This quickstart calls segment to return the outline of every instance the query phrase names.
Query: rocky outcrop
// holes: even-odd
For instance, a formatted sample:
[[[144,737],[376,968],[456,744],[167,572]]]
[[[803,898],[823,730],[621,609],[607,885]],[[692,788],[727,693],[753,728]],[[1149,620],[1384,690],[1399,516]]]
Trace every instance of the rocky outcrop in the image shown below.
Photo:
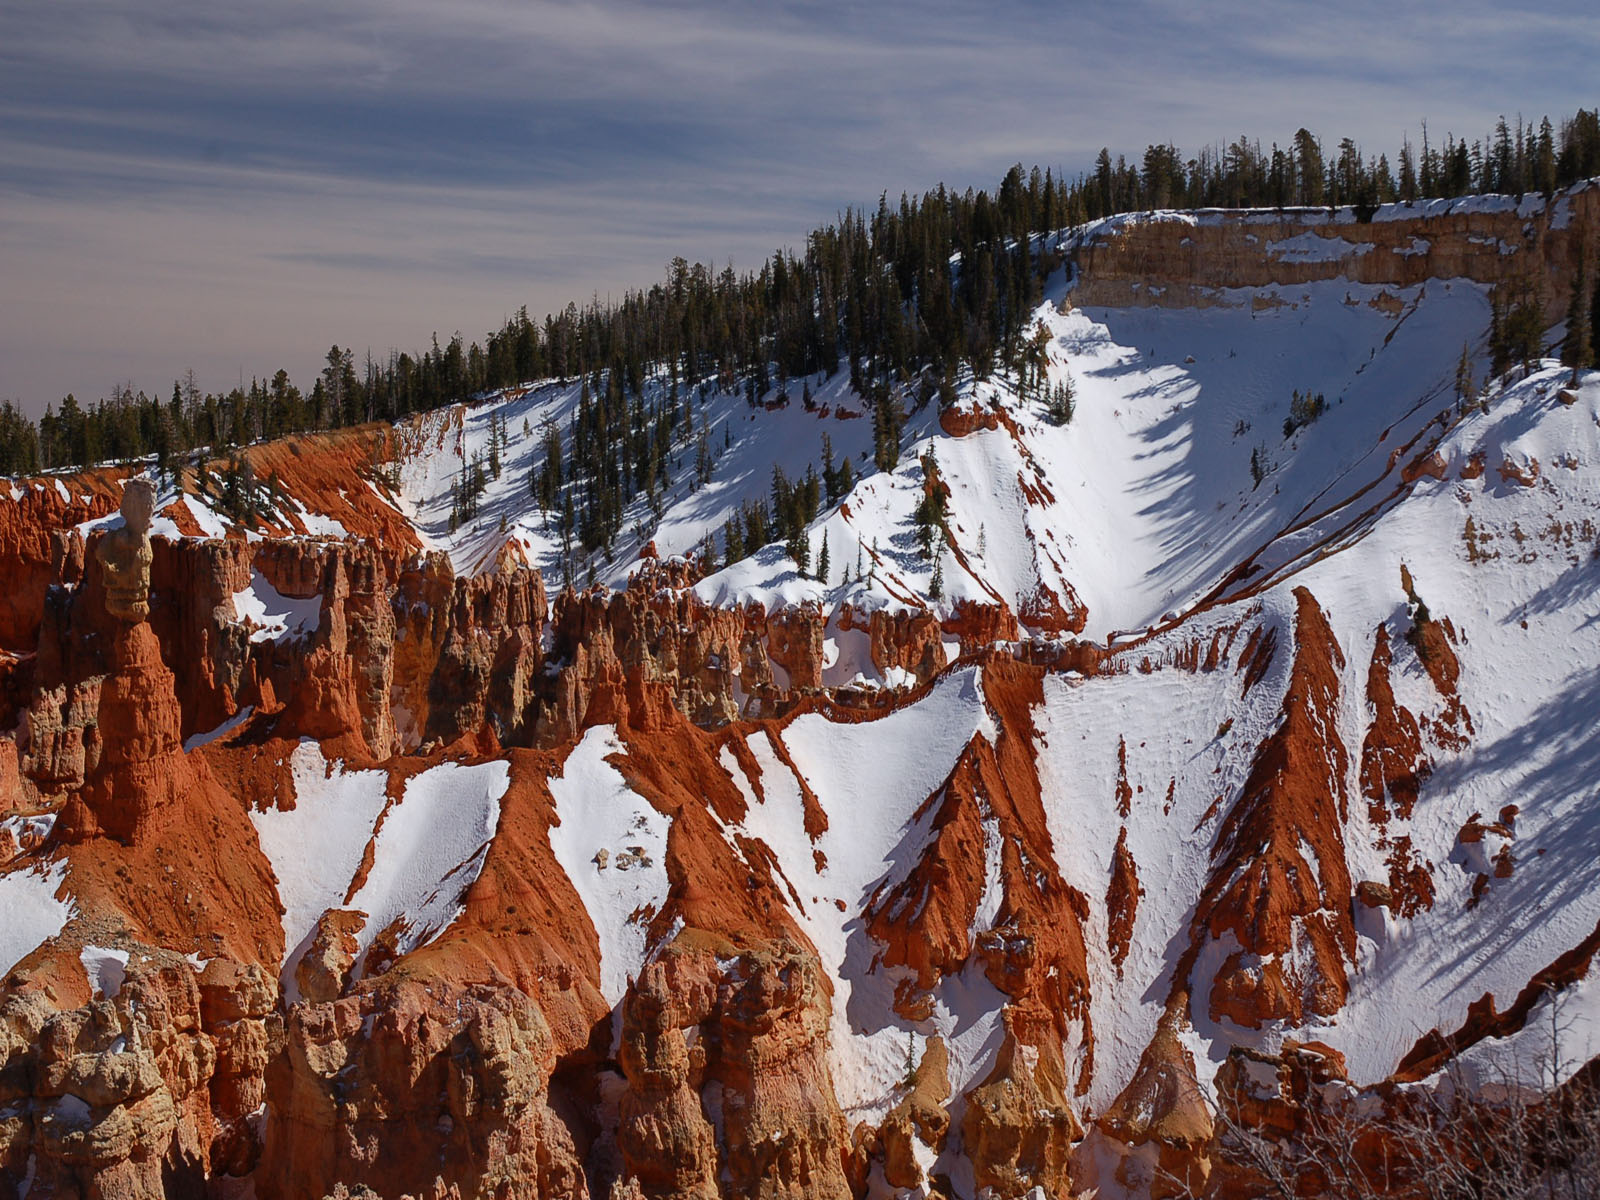
[[[712,606],[695,590],[707,563],[645,551],[626,588],[547,591],[513,542],[463,577],[386,503],[389,452],[421,425],[250,447],[254,468],[354,535],[309,537],[297,504],[268,513],[253,537],[208,538],[185,500],[164,512],[184,536],[149,540],[107,516],[127,490],[115,473],[25,483],[0,510],[0,568],[17,584],[0,603],[0,897],[39,927],[0,978],[0,1194],[179,1195],[835,1200],[901,1190],[926,1194],[1228,1196],[1262,1186],[1229,1147],[1229,1119],[1290,1147],[1316,1134],[1312,1117],[1379,1111],[1474,1044],[1520,1034],[1549,997],[1590,978],[1600,930],[1508,991],[1499,980],[1423,1034],[1384,1084],[1352,1086],[1335,1051],[1285,1036],[1343,1013],[1350,972],[1428,932],[1417,918],[1444,896],[1462,929],[1520,893],[1552,844],[1549,797],[1578,787],[1543,772],[1514,803],[1433,808],[1446,766],[1477,734],[1463,695],[1478,682],[1464,625],[1430,614],[1402,567],[1409,617],[1398,606],[1327,614],[1270,545],[1183,611],[1102,645],[1079,638],[1088,616],[1043,528],[1021,594],[1003,602],[949,543],[979,591],[949,607]],[[1396,318],[1416,269],[1484,281],[1534,260],[1559,280],[1570,239],[1541,214],[1512,217],[1492,206],[1443,217],[1425,240],[1415,223],[1290,214],[1113,223],[1081,247],[1078,302],[1216,303],[1218,289],[1270,278],[1279,289],[1326,277],[1341,254],[1382,289],[1369,302]],[[465,774],[492,764],[498,787],[435,891],[368,932],[362,889],[433,869]],[[1420,434],[1382,451],[1405,487],[1363,502],[1362,531],[1410,493],[1457,482],[1447,454]],[[349,840],[330,910],[266,832],[303,805],[305,839]],[[999,447],[1025,417],[978,405],[945,409],[944,432]],[[1512,470],[1500,492],[1530,507],[1579,467],[1540,448],[1544,467]],[[1592,531],[1570,503],[1570,567],[1541,602],[1563,610],[1583,591]],[[889,754],[939,758],[888,828]],[[1026,457],[1016,483],[1032,519],[1054,502],[1041,461]],[[562,836],[616,816],[572,865]],[[1343,639],[1374,630],[1370,661],[1344,663]],[[868,659],[885,686],[828,682]],[[1587,385],[1543,404],[1560,415],[1588,401]],[[897,835],[851,863],[866,830]],[[1563,750],[1577,780],[1589,778],[1577,738]],[[1595,214],[1589,192],[1569,198],[1569,219]],[[1132,275],[1156,263],[1164,279],[1135,290]],[[845,742],[878,748],[840,763]],[[1094,725],[1115,710],[1128,735]],[[887,716],[895,731],[853,741]],[[460,410],[428,427],[460,432]]]
[[[946,1106],[952,1092],[948,1076],[949,1054],[943,1039],[937,1036],[927,1040],[910,1080],[906,1094],[885,1118],[876,1135],[882,1151],[884,1179],[893,1187],[909,1189],[934,1185],[923,1169],[922,1162],[930,1152],[936,1155],[945,1148],[950,1130],[950,1117]]]
[[[1147,1193],[1155,1200],[1203,1193],[1212,1168],[1211,1146],[1214,1124],[1211,1109],[1199,1084],[1194,1059],[1179,1037],[1188,996],[1180,994],[1174,998],[1139,1062],[1132,1079],[1100,1119],[1074,1164],[1074,1186],[1086,1190],[1123,1188]]]
[[[1068,1192],[1070,1154],[1074,1143],[1082,1138],[1083,1130],[1066,1098],[1067,1083],[1058,1054],[1022,1044],[1009,1027],[992,1071],[982,1084],[968,1093],[962,1127],[964,1150],[973,1164],[976,1186],[1006,1200],[1017,1200],[1038,1187],[1049,1196]]]
[[[1386,206],[1367,221],[1353,209],[1211,210],[1195,214],[1128,214],[1092,228],[1073,254],[1078,281],[1070,299],[1081,306],[1197,306],[1239,302],[1224,295],[1226,289],[1284,288],[1282,303],[1294,303],[1287,289],[1322,279],[1407,289],[1434,280],[1464,279],[1487,285],[1534,283],[1540,290],[1547,321],[1564,316],[1584,248],[1585,231],[1600,221],[1600,186],[1583,183],[1547,202],[1533,193],[1519,201],[1504,196]]]
[[[618,1137],[627,1178],[652,1199],[725,1194],[842,1200],[851,1193],[841,1164],[845,1132],[828,1071],[829,1004],[826,989],[813,954],[782,942],[771,949],[745,951],[723,967],[709,953],[671,950],[647,969],[624,1005],[622,1065],[629,1085],[621,1104]]]
[[[397,1196],[437,1177],[466,1194],[586,1200],[589,1192],[572,1132],[549,1105],[548,1083],[556,1061],[552,1036],[535,1001],[515,989],[398,979],[331,1002],[294,1007],[285,1021],[284,1050],[268,1066],[269,1105],[257,1191],[266,1198],[329,1195],[337,1186],[370,1188],[383,1196]]]
[[[1251,1029],[1273,1020],[1301,1021],[1307,1014],[1332,1014],[1342,1007],[1346,995],[1348,966],[1354,955],[1355,934],[1351,914],[1352,884],[1344,850],[1346,751],[1338,735],[1339,674],[1345,660],[1322,611],[1309,590],[1296,588],[1295,657],[1279,727],[1258,751],[1241,794],[1224,821],[1213,852],[1214,868],[1195,915],[1195,929],[1214,942],[1231,935],[1238,944],[1218,969],[1208,997],[1210,1015]]]
[[[130,944],[118,977],[81,1008],[57,1009],[47,988],[22,988],[0,1004],[0,1161],[14,1181],[28,1164],[35,1194],[145,1197],[204,1192],[207,1179],[248,1172],[254,1165],[254,1130],[263,1102],[262,1075],[279,1028],[272,1011],[276,988],[255,968],[216,958],[202,974],[178,956]]]

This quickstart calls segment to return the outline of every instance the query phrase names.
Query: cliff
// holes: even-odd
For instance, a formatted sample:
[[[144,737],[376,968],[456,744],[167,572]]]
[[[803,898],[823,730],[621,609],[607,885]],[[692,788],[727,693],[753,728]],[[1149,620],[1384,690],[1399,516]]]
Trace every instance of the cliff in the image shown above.
[[[1008,379],[963,380],[957,406],[909,410],[906,461],[861,479],[812,523],[835,565],[815,579],[774,546],[718,564],[700,539],[803,439],[859,425],[830,413],[706,406],[706,419],[744,422],[707,484],[664,488],[640,549],[593,559],[596,581],[579,588],[547,516],[531,508],[520,442],[483,522],[447,528],[439,505],[482,424],[565,413],[565,381],[410,421],[250,448],[294,502],[252,529],[224,518],[209,495],[124,468],[0,485],[0,716],[0,1196],[553,1197],[1235,1196],[1348,1121],[1364,1188],[1402,1153],[1406,1115],[1550,1061],[1543,1029],[1565,1028],[1555,1082],[1577,1088],[1600,1049],[1592,1019],[1600,892],[1590,885],[1600,663],[1600,378],[1544,362],[1491,381],[1470,407],[1451,392],[1463,340],[1478,371],[1494,286],[1534,284],[1561,313],[1600,189],[1560,196],[1354,213],[1155,214],[1090,227],[1034,317],[1051,380],[1073,380],[1077,412],[1065,426]],[[943,525],[923,552],[916,504],[936,486],[945,492]],[[1317,419],[1281,432],[1293,390],[1329,397]],[[1308,1197],[1338,1190],[1308,1171],[1292,1185]],[[1413,1195],[1415,1171],[1381,1185]]]

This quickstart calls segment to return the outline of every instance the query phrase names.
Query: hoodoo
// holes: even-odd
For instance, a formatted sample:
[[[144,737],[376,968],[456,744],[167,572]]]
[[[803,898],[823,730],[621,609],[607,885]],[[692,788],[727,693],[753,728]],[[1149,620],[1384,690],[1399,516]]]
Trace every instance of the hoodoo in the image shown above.
[[[1600,794],[1600,372],[1585,334],[1600,270],[1600,184],[1570,171],[1547,186],[1429,200],[1387,178],[1307,204],[1168,210],[1114,202],[1098,183],[1010,175],[993,198],[940,193],[814,234],[811,250],[741,281],[682,264],[653,292],[495,337],[357,374],[336,348],[312,409],[289,387],[105,407],[160,422],[156,457],[18,471],[0,492],[0,1199],[428,1197],[432,1200],[1037,1200],[1450,1195],[1521,1179],[1533,1195],[1600,1170]]]

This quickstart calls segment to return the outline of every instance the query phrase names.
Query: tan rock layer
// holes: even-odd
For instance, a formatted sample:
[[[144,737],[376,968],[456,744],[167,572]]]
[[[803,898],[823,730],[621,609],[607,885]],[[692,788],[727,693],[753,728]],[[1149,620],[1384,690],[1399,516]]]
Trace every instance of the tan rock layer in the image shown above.
[[[1353,283],[1407,288],[1434,280],[1463,279],[1487,285],[1531,285],[1542,299],[1548,321],[1564,317],[1586,239],[1600,223],[1600,186],[1590,183],[1544,205],[1528,218],[1509,212],[1460,211],[1382,221],[1334,223],[1327,209],[1204,213],[1197,224],[1159,217],[1127,221],[1091,237],[1072,254],[1079,281],[1071,299],[1078,306],[1143,306],[1184,307],[1230,302],[1222,289],[1262,289],[1338,279]],[[1326,245],[1309,244],[1315,254],[1274,252],[1273,243],[1320,238]]]

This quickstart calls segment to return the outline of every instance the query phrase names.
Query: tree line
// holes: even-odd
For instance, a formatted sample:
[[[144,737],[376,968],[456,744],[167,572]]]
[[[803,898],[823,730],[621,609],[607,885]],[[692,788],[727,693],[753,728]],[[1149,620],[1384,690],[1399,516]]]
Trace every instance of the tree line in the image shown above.
[[[69,396],[34,423],[13,404],[0,405],[0,473],[16,474],[153,455],[163,467],[201,447],[217,457],[260,439],[397,418],[531,380],[584,378],[586,387],[557,489],[549,476],[529,484],[593,546],[609,542],[631,497],[661,485],[669,449],[693,419],[686,398],[705,389],[742,392],[751,404],[809,398],[811,382],[845,370],[872,417],[876,466],[894,467],[905,404],[952,399],[958,371],[1027,370],[1022,327],[1060,253],[1048,235],[1118,212],[1160,207],[1362,205],[1484,192],[1547,192],[1600,173],[1600,110],[1582,111],[1557,125],[1503,120],[1483,139],[1404,140],[1395,157],[1366,155],[1347,137],[1328,150],[1304,128],[1281,149],[1244,138],[1185,157],[1172,145],[1150,145],[1137,166],[1103,149],[1092,172],[1071,178],[1053,170],[1012,168],[993,191],[943,187],[845,214],[805,236],[802,250],[784,250],[743,274],[676,257],[660,282],[612,301],[569,305],[538,322],[523,308],[480,342],[454,337],[379,360],[333,344],[308,390],[282,370],[223,393],[202,392],[191,372],[158,397],[125,386],[90,404]]]

